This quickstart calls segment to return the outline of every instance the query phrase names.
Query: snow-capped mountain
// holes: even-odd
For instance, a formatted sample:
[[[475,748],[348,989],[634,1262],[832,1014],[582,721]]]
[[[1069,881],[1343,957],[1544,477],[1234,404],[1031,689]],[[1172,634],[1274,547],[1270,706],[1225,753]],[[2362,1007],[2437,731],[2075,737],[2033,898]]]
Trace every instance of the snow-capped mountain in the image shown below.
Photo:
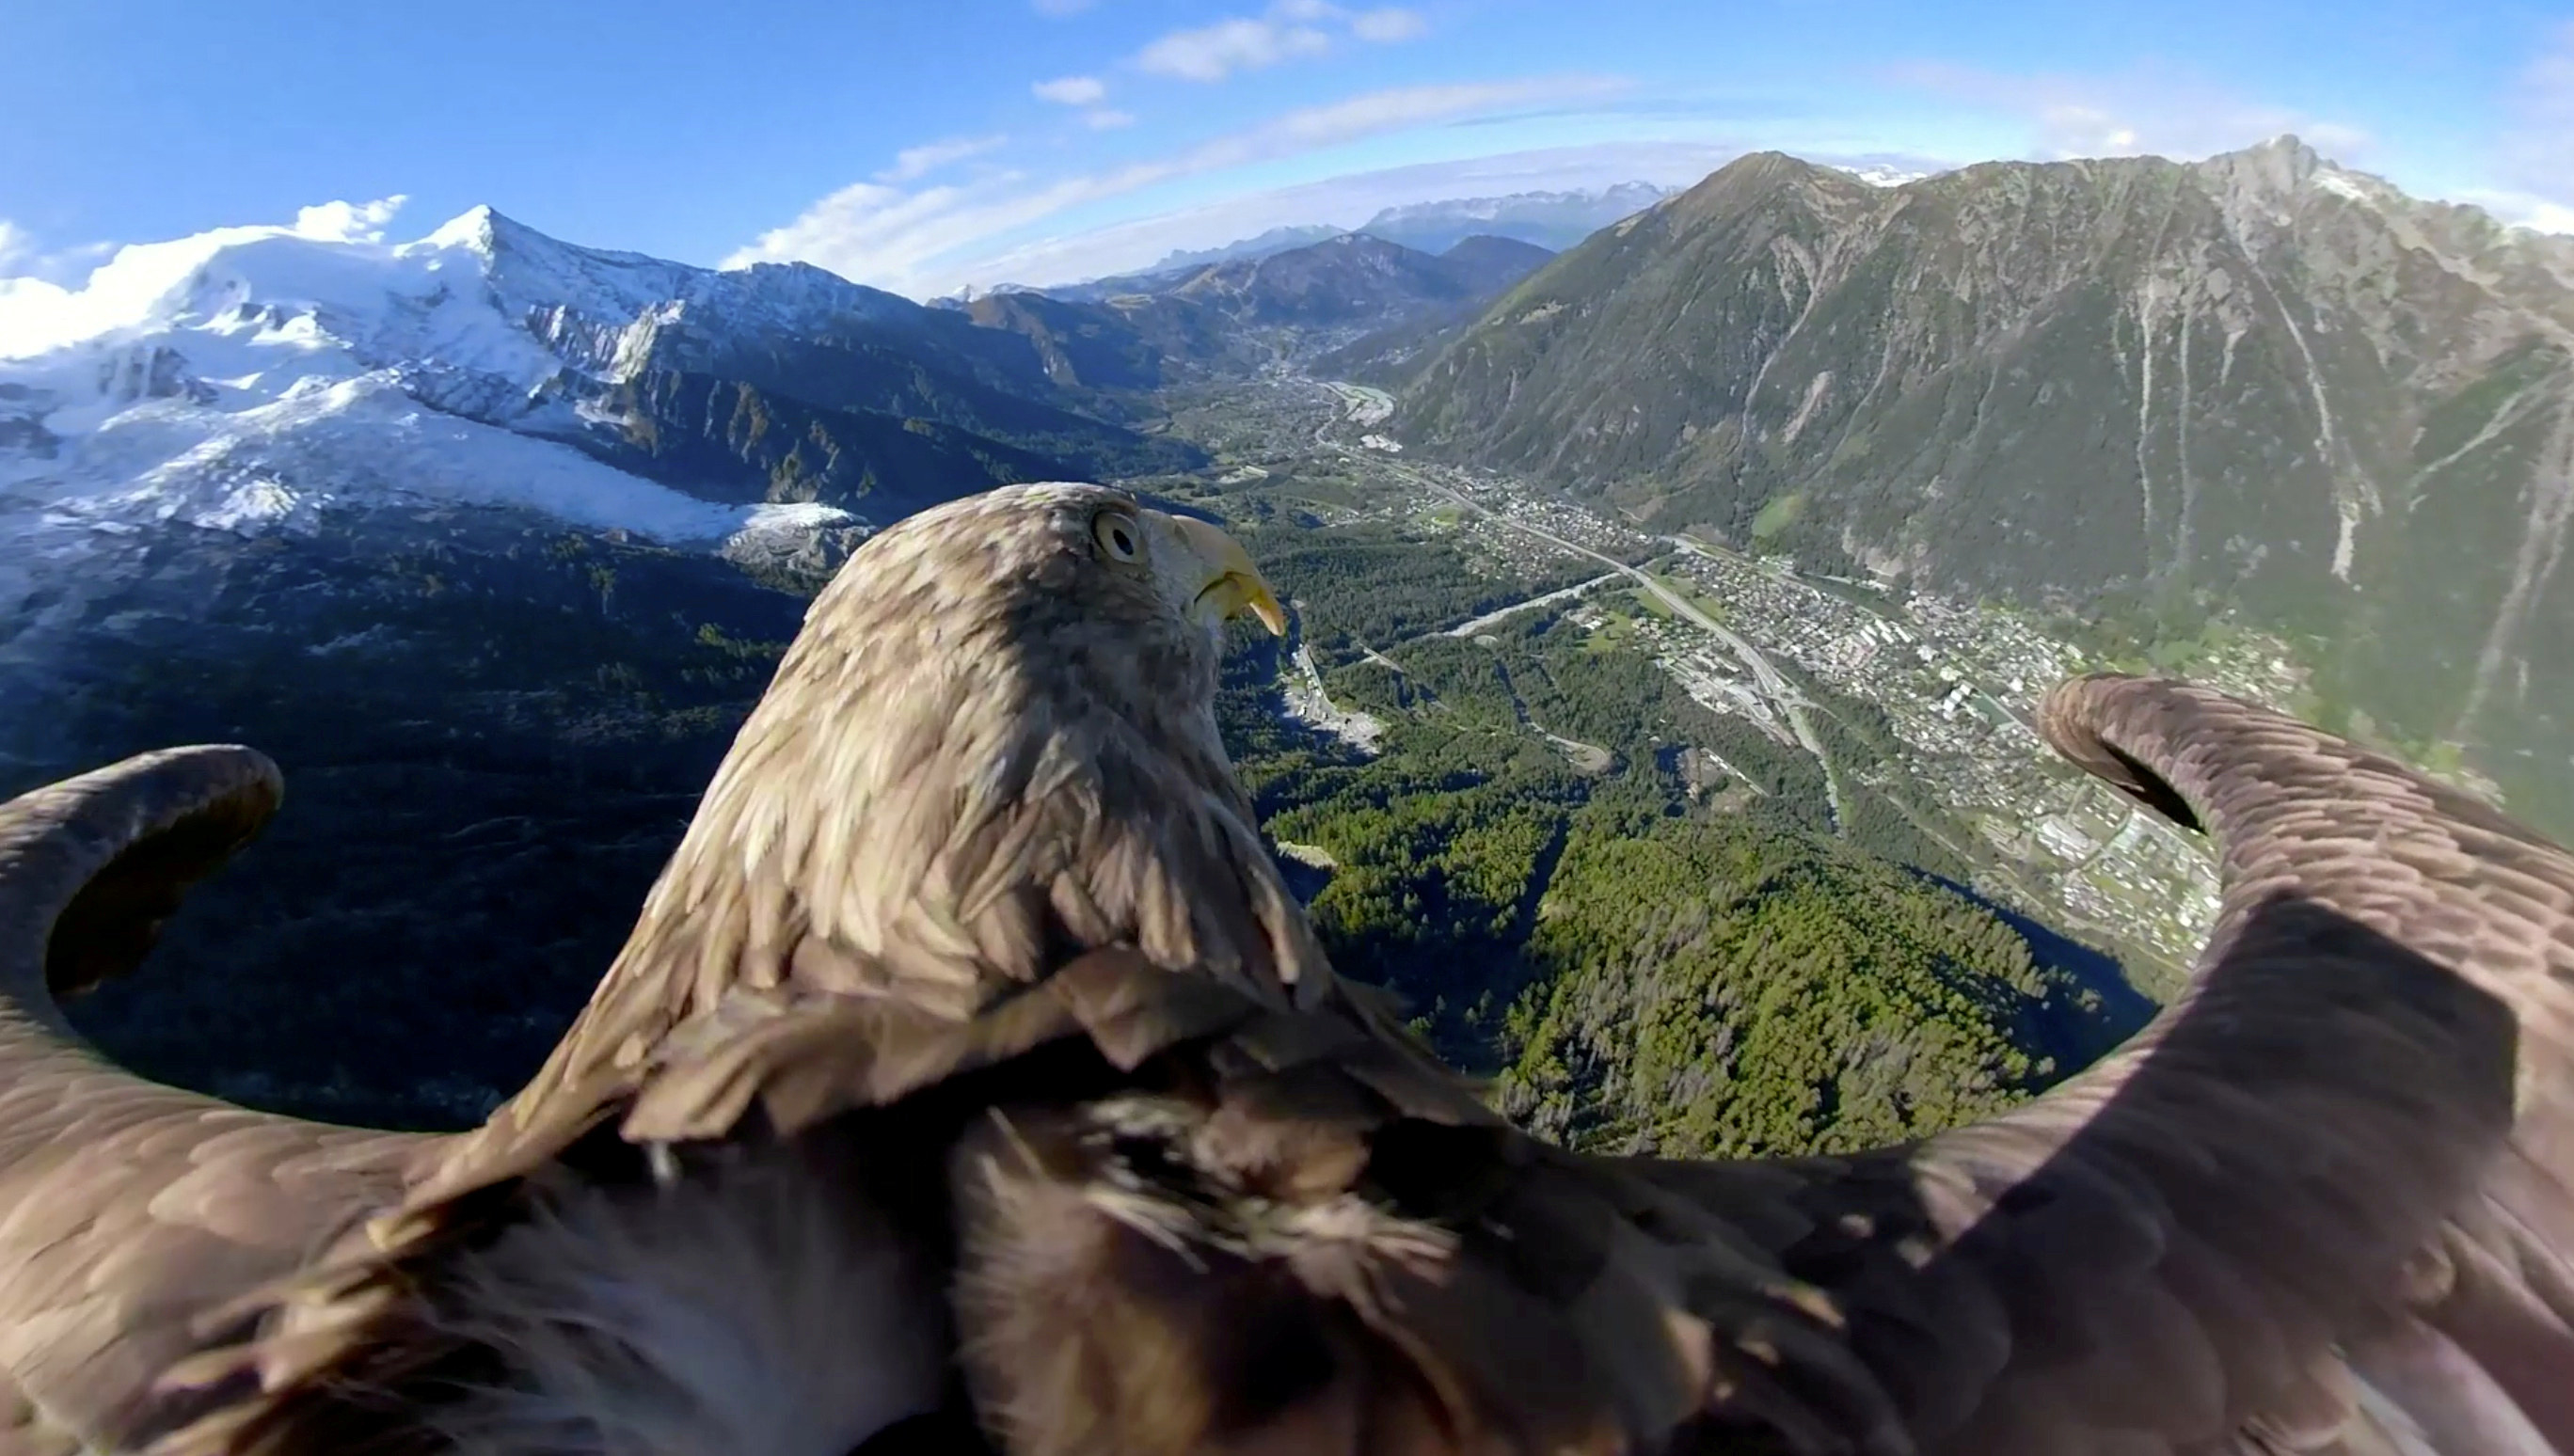
[[[541,1055],[595,977],[820,581],[869,530],[925,505],[1006,481],[1133,475],[1197,465],[1195,448],[1125,427],[1137,404],[1050,368],[1031,339],[798,266],[719,272],[562,243],[482,209],[408,242],[382,236],[387,209],[333,206],[296,221],[126,249],[77,288],[0,280],[0,796],[156,746],[212,740],[253,743],[286,767],[293,800],[248,865],[189,911],[252,921],[197,943],[264,946],[258,962],[326,968],[302,981],[247,990],[232,966],[165,959],[142,988],[83,998],[82,1027],[135,1064],[256,1102],[340,1117],[475,1119]],[[277,1010],[287,1000],[353,1032],[317,1040]],[[406,981],[379,957],[397,943],[410,963],[464,974]],[[1150,345],[1135,345],[1126,390],[1158,379]],[[461,1064],[481,1079],[453,1086],[430,1078]]]
[[[0,281],[0,767],[63,772],[166,741],[245,734],[268,745],[344,741],[350,714],[395,714],[467,738],[555,744],[529,726],[527,703],[606,702],[601,723],[664,714],[747,670],[738,643],[783,641],[801,604],[770,586],[811,587],[873,529],[932,503],[1011,481],[1096,478],[1194,466],[1195,448],[1126,429],[1122,401],[1055,381],[1029,339],[796,264],[722,272],[563,243],[483,208],[406,243],[382,236],[388,208],[332,205],[284,226],[240,227],[123,250],[74,290],[26,279]],[[655,741],[695,740],[717,729],[693,717]],[[291,708],[251,708],[293,684]]]
[[[1891,188],[1922,180],[1932,174],[1926,170],[1883,164],[1855,164],[1836,168],[1864,183],[1878,188]]]
[[[515,509],[673,543],[714,543],[777,515],[769,491],[745,501],[739,483],[641,469],[639,386],[655,375],[741,376],[736,356],[894,347],[939,357],[965,393],[1014,385],[1044,401],[1051,392],[1038,369],[1011,376],[1008,336],[971,339],[962,322],[801,264],[721,272],[561,243],[481,207],[408,244],[319,225],[226,228],[184,240],[126,248],[76,292],[15,290],[0,302],[0,515],[86,521],[108,530],[166,520],[231,531],[292,528],[333,507],[435,503]],[[806,501],[793,518],[857,520],[859,513]]]

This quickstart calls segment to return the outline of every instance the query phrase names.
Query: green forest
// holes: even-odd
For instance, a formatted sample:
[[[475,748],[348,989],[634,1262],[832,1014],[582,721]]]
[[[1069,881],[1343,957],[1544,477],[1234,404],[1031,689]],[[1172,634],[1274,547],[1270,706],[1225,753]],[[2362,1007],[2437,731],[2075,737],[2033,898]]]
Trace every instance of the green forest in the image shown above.
[[[1277,687],[1286,644],[1244,630],[1224,674],[1220,714],[1239,768],[1340,965],[1398,991],[1422,1032],[1530,1127],[1585,1145],[1687,1150],[1824,1147],[1927,1128],[2000,1104],[2081,1063],[2137,1023],[2142,1006],[2107,960],[1975,901],[1897,795],[1858,782],[1887,730],[1873,709],[1808,686],[1844,783],[1845,821],[1834,825],[1814,759],[1683,695],[1614,625],[1648,609],[1606,588],[1584,599],[1612,616],[1603,632],[1538,609],[1461,640],[1442,629],[1588,574],[1575,561],[1510,573],[1448,541],[1427,553],[1398,526],[1292,521],[1236,525],[1298,613],[1335,702],[1384,720],[1380,752],[1368,756],[1284,717]],[[802,581],[755,585],[718,563],[567,535],[527,538],[501,556],[429,552],[342,571],[317,593],[313,567],[246,551],[234,589],[190,635],[97,660],[97,690],[60,705],[64,771],[165,742],[231,740],[261,744],[288,770],[289,806],[254,848],[189,903],[144,972],[80,1000],[74,1015],[113,1054],[157,1076],[282,1110],[400,1125],[468,1126],[532,1070],[591,988],[800,614]],[[321,617],[275,627],[274,603],[323,601]],[[372,653],[315,656],[314,641],[379,643]]]
[[[1541,608],[1466,640],[1436,634],[1488,608],[1458,593],[1387,628],[1400,591],[1368,592],[1368,564],[1384,559],[1382,530],[1300,530],[1291,552],[1254,552],[1298,610],[1335,705],[1369,712],[1388,726],[1373,757],[1284,719],[1273,682],[1282,648],[1247,636],[1230,662],[1221,713],[1242,776],[1308,893],[1317,925],[1344,970],[1392,987],[1441,1054],[1489,1082],[1503,1109],[1533,1130],[1580,1147],[1690,1153],[1768,1153],[1849,1147],[1926,1132],[2006,1106],[2084,1064],[2132,1031],[2150,1010],[2107,956],[2027,927],[1954,887],[1967,868],[1920,823],[1937,811],[1903,788],[1846,784],[1846,818],[1836,833],[1815,759],[1691,699],[1641,653]],[[1807,683],[1828,747],[1845,773],[1892,752],[1883,712]],[[1678,767],[1688,747],[1708,748],[1755,781],[1693,779]]]

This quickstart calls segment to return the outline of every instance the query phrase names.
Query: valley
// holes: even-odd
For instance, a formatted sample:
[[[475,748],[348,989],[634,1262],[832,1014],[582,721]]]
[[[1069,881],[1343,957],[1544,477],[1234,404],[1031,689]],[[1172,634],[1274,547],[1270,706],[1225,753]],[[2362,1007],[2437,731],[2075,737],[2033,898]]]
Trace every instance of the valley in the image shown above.
[[[1549,5],[1500,0],[884,0],[802,6],[29,6],[8,25],[0,265],[0,1456],[2574,1456],[2574,0],[2475,6]]]
[[[254,742],[286,767],[292,805],[242,862],[187,906],[148,969],[83,999],[74,1016],[112,1054],[160,1078],[306,1114],[417,1126],[470,1124],[519,1082],[581,1004],[816,590],[875,529],[936,502],[1012,481],[1095,478],[1227,524],[1292,608],[1284,642],[1241,631],[1223,670],[1218,723],[1282,864],[1342,969],[1393,989],[1417,1028],[1526,1126],[1582,1146],[1682,1152],[1805,1151],[1920,1134],[2025,1097],[2116,1045],[2176,988],[2214,909],[2209,851],[2057,761],[2029,726],[2049,685],[2092,668],[2171,671],[2355,730],[2484,790],[2553,710],[2513,648],[2487,676],[2523,685],[2479,711],[2512,733],[2464,744],[2426,729],[2357,666],[2392,648],[2361,630],[2335,637],[2102,556],[2114,487],[2031,486],[2086,455],[2046,431],[2123,417],[2046,391],[2125,376],[2116,332],[2069,337],[2033,398],[2007,369],[1888,356],[1885,420],[1844,398],[1857,371],[1754,287],[1822,236],[1777,202],[1821,195],[1851,216],[1970,192],[1969,222],[2046,169],[1883,187],[1754,158],[1572,245],[1430,230],[1437,254],[1348,233],[1053,293],[1009,289],[922,306],[799,266],[711,272],[558,242],[482,209],[413,244],[211,234],[171,253],[163,290],[125,324],[0,366],[0,790],[177,741]],[[2477,465],[2488,506],[2517,487],[2495,456],[2531,387],[2436,417],[2420,449]],[[2168,467],[2192,531],[2214,531],[2212,486],[2286,436],[2243,427],[2239,463],[2203,418]],[[2241,561],[2298,560],[2312,533],[2245,517],[2227,526]],[[1637,292],[1673,277],[1751,312],[1681,336],[1690,301]],[[1979,377],[1973,416],[1953,440],[1903,413]],[[1914,439],[1973,445],[1951,475],[1888,462]],[[1864,278],[1835,308],[1846,322],[1909,316]],[[2277,147],[2238,164],[2290,162],[2297,198],[2347,179]],[[2359,536],[2359,576],[2395,561],[2383,522]],[[2552,611],[2541,560],[2513,609],[2534,623]],[[2482,630],[2423,639],[2452,667]],[[2184,324],[2171,378],[2201,369]]]
[[[1694,736],[1679,723],[1655,723],[1647,735],[1687,800],[1699,804],[1785,799],[1770,812],[1908,862],[1928,862],[1996,902],[2085,934],[2120,953],[2141,985],[2167,992],[2214,913],[2214,875],[2206,847],[2058,763],[2030,727],[2037,698],[2061,677],[2116,665],[2048,635],[2023,613],[1803,574],[1783,558],[1750,556],[1702,537],[1656,537],[1563,494],[1501,472],[1409,460],[1369,446],[1382,420],[1375,391],[1282,373],[1200,395],[1177,408],[1178,427],[1216,452],[1212,486],[1160,478],[1136,483],[1213,510],[1290,521],[1321,535],[1371,525],[1455,545],[1483,580],[1527,583],[1503,602],[1455,622],[1407,622],[1396,637],[1312,648],[1339,627],[1337,600],[1296,600],[1304,635],[1280,679],[1280,711],[1362,752],[1374,751],[1388,716],[1440,712],[1434,692],[1389,711],[1381,685],[1424,649],[1540,631],[1576,636],[1588,651],[1646,663],[1719,726]],[[2194,660],[2192,674],[2262,701],[2291,702],[2299,683],[2285,659],[2250,649]],[[1586,745],[1522,711],[1524,731],[1571,757]]]
[[[2175,667],[2244,648],[2295,663],[2304,716],[2413,759],[2464,771],[2542,829],[2574,826],[2567,768],[2569,581],[2559,570],[2574,451],[2574,247],[2469,209],[2424,202],[2286,137],[2189,163],[2146,157],[1978,165],[1889,188],[1777,153],[1743,156],[1688,191],[1571,249],[1437,349],[1353,362],[1356,377],[1393,392],[1404,455],[1509,471],[1656,531],[1793,557],[1809,570],[2020,607],[2096,653]]]

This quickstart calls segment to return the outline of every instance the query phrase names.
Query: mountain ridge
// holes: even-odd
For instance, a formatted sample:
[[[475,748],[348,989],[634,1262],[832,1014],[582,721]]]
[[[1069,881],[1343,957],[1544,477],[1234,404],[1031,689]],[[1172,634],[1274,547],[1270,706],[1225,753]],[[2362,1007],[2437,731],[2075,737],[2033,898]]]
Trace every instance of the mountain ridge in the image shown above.
[[[305,235],[290,229],[234,229],[130,251],[92,278],[85,331],[0,340],[0,483],[21,503],[115,500],[133,481],[164,497],[250,473],[280,430],[319,443],[346,410],[375,426],[410,403],[478,429],[568,446],[604,466],[637,475],[638,530],[692,539],[721,534],[717,518],[686,522],[652,505],[656,487],[708,502],[740,502],[741,485],[650,470],[654,447],[679,430],[729,427],[650,415],[657,377],[717,378],[831,418],[842,442],[891,441],[913,420],[957,437],[959,450],[937,464],[950,475],[977,449],[1008,466],[964,472],[984,485],[1020,478],[1044,456],[1064,475],[1173,466],[1187,454],[1132,433],[1090,393],[1058,383],[1027,339],[796,263],[720,271],[559,242],[487,208],[474,209],[411,244]],[[584,476],[596,506],[609,478],[551,456],[535,475]],[[813,490],[784,484],[750,502],[811,503]],[[306,496],[353,505],[346,491],[316,478]],[[865,493],[853,486],[832,503],[854,509]],[[304,490],[274,479],[271,494]]]
[[[1430,253],[1443,254],[1460,241],[1476,235],[1502,237],[1559,252],[1576,245],[1595,231],[1642,211],[1672,195],[1678,190],[1642,181],[1627,181],[1596,190],[1540,190],[1493,196],[1385,207],[1355,230]]]
[[[1537,191],[1389,206],[1352,229],[1323,224],[1281,226],[1213,248],[1173,251],[1145,268],[1037,290],[1059,298],[1094,301],[1122,293],[1162,291],[1209,265],[1252,261],[1359,233],[1437,256],[1472,236],[1498,237],[1558,252],[1579,243],[1597,229],[1651,206],[1677,191],[1651,182],[1629,181],[1594,190]]]
[[[1169,274],[1052,291],[1008,289],[956,303],[948,311],[1026,336],[1058,379],[1143,391],[1187,377],[1248,374],[1276,358],[1280,349],[1301,355],[1346,345],[1350,340],[1431,317],[1457,318],[1519,281],[1553,255],[1534,245],[1495,236],[1473,235],[1436,256],[1363,233],[1349,232],[1267,255],[1237,257]]]
[[[2360,714],[2408,743],[2457,745],[2514,794],[2574,814],[2565,789],[2574,587],[2558,570],[2574,486],[2574,244],[2509,230],[2472,208],[2422,203],[2287,138],[2193,164],[2153,158],[1980,165],[1888,188],[1773,152],[1748,157],[1553,261],[1456,339],[1405,388],[1394,432],[1416,449],[1518,469],[1613,501],[1662,530],[1693,529],[1924,587],[1996,594],[2041,608],[2113,616],[2142,640],[2232,614],[2305,643],[2326,717]]]

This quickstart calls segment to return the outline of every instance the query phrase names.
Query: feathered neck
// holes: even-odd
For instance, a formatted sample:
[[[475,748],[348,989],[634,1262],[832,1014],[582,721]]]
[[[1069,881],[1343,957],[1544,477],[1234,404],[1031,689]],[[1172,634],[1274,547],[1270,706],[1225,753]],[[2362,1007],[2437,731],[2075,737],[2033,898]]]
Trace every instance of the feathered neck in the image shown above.
[[[1275,991],[1320,979],[1327,963],[1269,854],[1221,743],[1212,710],[1217,654],[1208,633],[1124,600],[1085,598],[1074,564],[1040,554],[1030,562],[976,562],[972,571],[924,571],[908,559],[857,560],[823,597],[712,780],[687,833],[650,895],[610,983],[634,981],[637,961],[682,962],[691,991],[677,1016],[705,1009],[726,986],[793,987],[896,998],[958,1016],[1091,947],[1132,943],[1152,959]],[[987,600],[958,600],[958,579],[987,584]]]

